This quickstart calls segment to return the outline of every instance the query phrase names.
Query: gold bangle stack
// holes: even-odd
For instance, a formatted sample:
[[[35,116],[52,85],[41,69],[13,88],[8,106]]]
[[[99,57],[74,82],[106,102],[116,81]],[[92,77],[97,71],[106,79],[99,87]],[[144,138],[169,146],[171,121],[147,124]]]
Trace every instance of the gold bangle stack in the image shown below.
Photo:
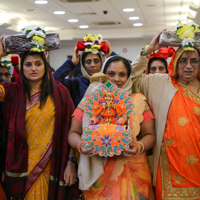
[[[144,144],[142,142],[138,141],[134,142],[137,143],[141,144],[142,148],[142,149],[139,153],[145,152],[144,151]]]

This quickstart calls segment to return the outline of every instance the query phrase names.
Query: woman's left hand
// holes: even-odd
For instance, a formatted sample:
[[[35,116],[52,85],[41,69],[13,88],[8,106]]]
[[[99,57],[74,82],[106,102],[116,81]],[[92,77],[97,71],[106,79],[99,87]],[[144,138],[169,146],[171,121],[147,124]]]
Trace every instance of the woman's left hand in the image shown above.
[[[138,151],[138,147],[134,144],[130,144],[130,150],[124,149],[123,154],[122,152],[122,156],[129,158],[130,157],[136,155],[137,151]]]
[[[68,160],[67,165],[64,172],[64,177],[65,185],[63,186],[70,186],[74,184],[76,180],[76,175],[77,177],[76,173],[75,164],[73,162],[69,161]]]

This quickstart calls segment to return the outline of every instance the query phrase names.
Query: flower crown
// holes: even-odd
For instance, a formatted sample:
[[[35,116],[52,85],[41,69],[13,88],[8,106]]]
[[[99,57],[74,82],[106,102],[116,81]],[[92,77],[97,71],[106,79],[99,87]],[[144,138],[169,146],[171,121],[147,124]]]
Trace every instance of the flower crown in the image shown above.
[[[108,52],[108,48],[107,43],[106,41],[103,41],[103,37],[99,34],[96,35],[88,34],[84,37],[83,36],[84,41],[78,41],[77,44],[77,50],[80,51],[90,52],[94,54],[96,54],[100,52],[98,51],[107,52]]]
[[[11,58],[12,54],[10,54],[1,58],[1,66],[3,66],[9,68],[11,66],[12,66]]]
[[[199,25],[193,22],[187,23],[189,24],[184,24],[180,22],[176,25],[175,30],[176,34],[178,37],[178,38],[182,40],[182,48],[183,50],[187,50],[191,51],[194,50],[194,41],[195,33],[200,29]]]
[[[94,35],[89,34],[87,35],[84,37],[83,37],[85,44],[84,42],[85,47],[86,45],[85,52],[90,52],[94,54],[97,54],[101,48],[101,43],[103,40],[102,34],[101,36],[100,34]]]
[[[46,37],[46,33],[44,29],[45,28],[39,25],[35,25],[37,26],[28,26],[22,29],[22,33],[25,34],[26,34],[26,38],[30,40],[31,41],[30,44],[31,42],[31,47],[30,51],[37,52],[43,52],[45,51],[44,46],[45,41],[44,38]]]

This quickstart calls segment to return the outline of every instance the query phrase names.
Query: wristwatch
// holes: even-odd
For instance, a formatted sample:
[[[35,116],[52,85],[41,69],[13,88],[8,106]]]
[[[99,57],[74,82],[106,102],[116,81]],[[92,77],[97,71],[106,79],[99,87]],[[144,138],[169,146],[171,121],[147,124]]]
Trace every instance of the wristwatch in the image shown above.
[[[68,160],[69,161],[74,162],[72,163],[77,164],[77,159],[74,157],[69,157]]]

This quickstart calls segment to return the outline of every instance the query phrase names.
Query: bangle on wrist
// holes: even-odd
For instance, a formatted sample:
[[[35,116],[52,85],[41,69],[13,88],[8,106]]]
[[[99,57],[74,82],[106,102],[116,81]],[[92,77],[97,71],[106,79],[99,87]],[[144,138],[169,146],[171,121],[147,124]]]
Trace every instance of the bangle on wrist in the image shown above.
[[[134,143],[137,147],[137,151],[135,155],[137,155],[140,151],[141,150],[140,147],[139,143],[136,142]]]
[[[149,59],[150,57],[146,54],[145,49],[143,52],[145,56]]]
[[[142,150],[140,149],[139,153],[142,153],[144,150],[144,144],[142,142],[138,141],[134,142],[140,144],[141,144],[142,148]]]
[[[70,157],[69,156],[68,161],[70,161],[75,164],[77,164],[77,159],[74,157]]]
[[[77,146],[77,150],[82,154],[83,154],[81,150],[81,145],[84,144],[84,141],[80,141]]]

